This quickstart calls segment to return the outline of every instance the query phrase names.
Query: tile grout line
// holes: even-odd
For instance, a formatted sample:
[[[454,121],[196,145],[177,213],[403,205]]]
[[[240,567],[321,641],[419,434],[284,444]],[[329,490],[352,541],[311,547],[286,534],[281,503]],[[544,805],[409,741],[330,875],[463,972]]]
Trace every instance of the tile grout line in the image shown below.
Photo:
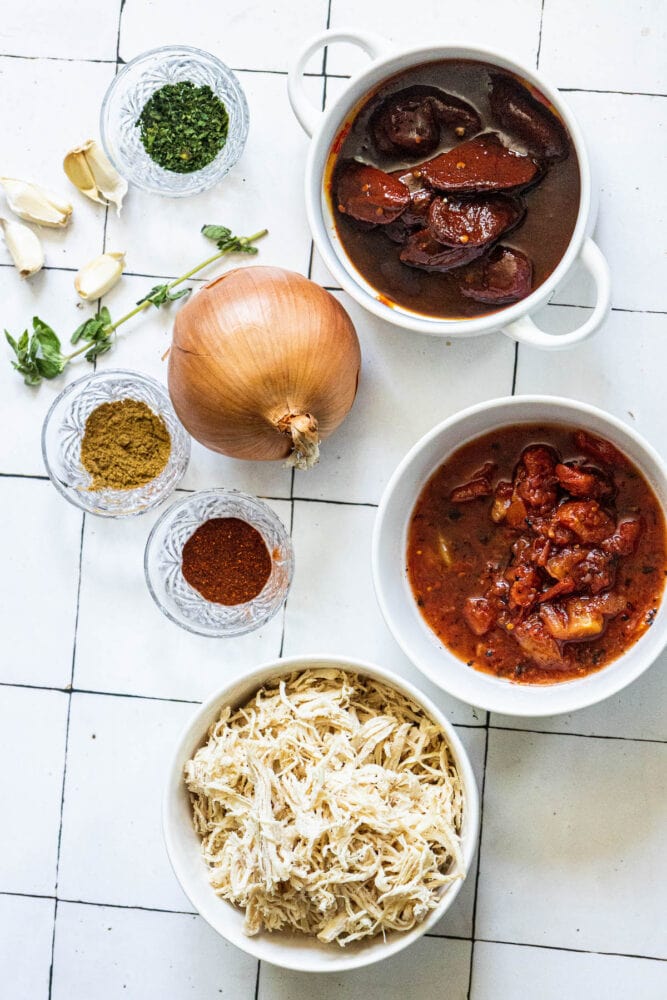
[[[667,97],[667,93],[657,92],[611,90],[599,88],[560,87],[557,90],[567,93],[585,93],[607,95],[615,95],[639,97],[653,97],[662,98]]]
[[[541,0],[540,21],[539,26],[538,43],[536,57],[536,69],[539,69],[540,56],[541,52],[542,40],[543,26],[544,14],[545,0]]]
[[[0,688],[15,688],[21,690],[45,691],[69,695],[80,694],[93,696],[153,701],[178,704],[201,705],[202,700],[153,695],[149,695],[123,691],[116,691],[71,687],[60,687],[53,685],[35,684],[7,681],[0,681]],[[497,732],[515,732],[536,735],[569,737],[594,740],[603,740],[662,746],[667,745],[667,739],[626,736],[596,733],[586,733],[563,730],[542,730],[534,728],[501,725],[488,722],[488,729]],[[478,724],[458,722],[452,722],[456,729],[487,730],[487,723]]]
[[[260,981],[261,971],[261,961],[262,960],[258,959],[257,964],[257,968],[255,984],[254,996],[254,1000],[258,1000],[259,994]]]
[[[84,511],[82,518],[79,558],[79,565],[71,667],[65,736],[65,747],[60,810],[60,818],[56,857],[55,888],[56,899],[55,903],[48,986],[48,1000],[52,999],[56,931],[57,927],[59,871],[61,852],[67,768],[69,747],[69,738],[76,655],[76,650],[80,605],[86,515]],[[120,37],[122,16],[125,0],[120,0],[118,15],[114,77],[118,75]],[[102,242],[102,253],[106,246],[109,205],[105,209]],[[99,299],[97,304],[98,312],[102,304]]]
[[[485,728],[485,745],[482,776],[481,786],[479,794],[479,806],[480,812],[478,841],[477,846],[477,863],[475,875],[475,882],[471,928],[468,987],[466,997],[470,1000],[473,981],[475,938],[481,862],[484,807],[484,801],[490,728],[489,723],[490,714],[487,710]]]
[[[119,55],[114,58],[64,57],[41,55],[30,55],[15,53],[5,52],[0,54],[0,60],[5,59],[36,62],[41,61],[72,63],[84,63],[94,65],[124,66],[127,62]],[[630,96],[636,97],[667,98],[667,92],[651,91],[631,91],[608,88],[578,87],[573,86],[559,86],[557,90],[567,93],[575,93]],[[229,67],[235,73],[261,74],[287,76],[290,70],[285,69],[244,67]],[[329,78],[351,80],[351,74],[330,72],[323,69],[319,71],[305,71],[302,75],[312,78],[323,78],[326,74]]]
[[[598,955],[608,957],[617,957],[660,962],[667,963],[667,957],[608,951],[602,951],[594,949],[585,949],[554,945],[541,944],[530,942],[520,942],[497,939],[479,938],[478,940],[484,943],[497,944],[510,947],[539,948],[538,949],[561,951],[577,954],[587,954]]]
[[[69,739],[72,699],[72,691],[74,674],[80,603],[82,571],[82,564],[86,519],[85,511],[82,515],[81,525],[76,605],[72,645],[72,653],[65,732],[63,770],[61,790],[59,828],[57,843],[55,874],[54,886],[56,902],[54,908],[48,988],[48,998],[51,1000],[53,980],[55,941],[57,923],[58,901],[57,897],[62,838],[65,792],[69,743]]]
[[[639,315],[667,315],[667,309],[643,309],[618,306],[612,306],[610,311]],[[158,281],[172,281],[179,275],[154,274],[127,270],[123,272],[123,277],[132,277],[145,278]],[[592,310],[593,306],[580,303],[557,302],[549,301],[548,306],[555,307]],[[68,273],[76,273],[78,268],[59,265],[47,265],[40,270]],[[337,293],[345,291],[339,286],[322,285],[324,290]],[[0,261],[0,268],[14,269],[15,265],[7,261]],[[203,283],[210,279],[206,277],[193,276],[190,281]],[[335,78],[332,74],[328,74],[327,78]]]
[[[322,111],[324,110],[326,102],[327,72],[328,46],[325,45],[323,51],[322,70],[322,74],[324,78]],[[331,20],[332,4],[332,0],[328,0],[327,7],[327,11],[325,29],[329,31]]]
[[[112,58],[66,57],[39,55],[28,55],[13,53],[0,53],[0,60],[7,59],[36,62],[41,61],[90,64],[97,65],[124,66],[128,63],[118,54]],[[287,76],[290,71],[286,69],[264,68],[244,67],[229,67],[235,73],[263,74],[272,75]],[[323,70],[318,71],[304,71],[303,76],[314,78],[321,78],[325,75]],[[340,79],[350,79],[352,75],[344,73],[329,73],[328,76]],[[126,1],[122,0],[121,14]],[[118,44],[121,40],[119,35]]]
[[[0,897],[39,899],[43,900],[95,908],[126,910],[181,916],[198,917],[198,911],[145,906],[136,904],[126,904],[66,898],[57,895],[0,890]],[[667,963],[667,958],[663,956],[579,948],[556,944],[552,945],[530,942],[480,937],[475,940],[479,942],[511,947],[533,948],[579,954],[599,955],[605,957],[617,957]],[[464,935],[446,934],[438,934],[426,932],[423,937],[430,940],[441,940],[468,941],[472,942],[472,938]]]

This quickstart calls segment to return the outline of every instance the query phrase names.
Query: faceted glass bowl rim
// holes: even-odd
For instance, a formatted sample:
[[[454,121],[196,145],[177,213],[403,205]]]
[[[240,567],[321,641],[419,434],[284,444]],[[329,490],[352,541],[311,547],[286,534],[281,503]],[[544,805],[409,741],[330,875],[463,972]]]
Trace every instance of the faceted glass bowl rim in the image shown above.
[[[159,517],[151,530],[146,542],[144,553],[144,575],[149,592],[159,610],[172,622],[190,633],[210,638],[233,638],[255,631],[265,625],[274,618],[287,599],[293,579],[294,569],[294,549],[290,534],[280,518],[264,500],[239,490],[220,487],[196,491],[171,504]],[[193,503],[207,498],[224,500],[228,498],[243,501],[254,507],[258,507],[266,512],[274,523],[286,552],[286,571],[287,577],[281,598],[269,615],[241,630],[237,628],[230,630],[221,625],[219,632],[199,628],[182,617],[177,617],[163,602],[154,585],[150,562],[154,540],[166,521],[184,508]],[[202,604],[207,604],[206,599],[200,596]],[[251,607],[255,599],[246,603]]]
[[[178,422],[166,387],[156,379],[148,375],[128,369],[119,368],[92,372],[85,375],[68,384],[56,397],[51,404],[43,421],[41,433],[41,447],[42,457],[49,479],[60,495],[71,504],[89,514],[110,519],[119,519],[139,516],[162,503],[177,487],[187,469],[189,463],[191,448],[191,438],[184,429],[184,443],[185,451],[181,475],[162,495],[158,495],[140,509],[115,513],[104,513],[93,510],[78,500],[76,491],[64,486],[56,474],[49,457],[49,450],[47,444],[47,433],[50,427],[52,418],[57,409],[68,396],[73,396],[76,390],[82,390],[84,386],[95,381],[111,381],[119,377],[150,386],[160,397],[165,407],[169,407]],[[174,458],[172,453],[167,464]]]
[[[105,152],[115,169],[131,184],[139,189],[169,197],[183,197],[201,193],[215,186],[232,168],[241,156],[246,144],[249,127],[249,110],[245,93],[235,72],[215,55],[198,47],[176,44],[168,44],[144,51],[133,58],[114,76],[105,93],[100,111],[99,124],[101,140]],[[195,61],[212,63],[220,74],[226,78],[233,87],[238,105],[241,128],[238,154],[235,159],[223,165],[219,171],[211,173],[209,178],[186,189],[169,191],[167,185],[163,188],[158,188],[134,178],[128,178],[113,153],[109,135],[109,112],[110,106],[126,76],[138,66],[160,56],[161,55],[187,55]],[[195,180],[216,161],[213,161],[205,167],[188,175],[176,174],[176,177],[189,176]],[[164,171],[165,180],[169,179],[169,171]]]

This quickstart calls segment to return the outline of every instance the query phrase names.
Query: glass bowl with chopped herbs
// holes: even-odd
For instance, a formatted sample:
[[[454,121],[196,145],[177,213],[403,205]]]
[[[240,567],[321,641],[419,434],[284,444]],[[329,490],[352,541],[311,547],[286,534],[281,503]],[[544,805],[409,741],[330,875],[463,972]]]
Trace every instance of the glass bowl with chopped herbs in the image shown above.
[[[189,461],[191,440],[175,413],[166,388],[154,378],[129,370],[115,369],[89,374],[69,384],[54,401],[47,414],[42,428],[42,454],[49,477],[60,494],[71,503],[89,513],[112,518],[135,516],[156,506],[172,493],[183,477]]]
[[[249,115],[244,93],[235,74],[216,57],[202,50],[186,46],[165,46],[142,54],[127,64],[114,78],[102,105],[100,126],[103,145],[112,163],[127,181],[143,189],[168,196],[180,197],[198,193],[216,185],[240,158],[247,138]]]

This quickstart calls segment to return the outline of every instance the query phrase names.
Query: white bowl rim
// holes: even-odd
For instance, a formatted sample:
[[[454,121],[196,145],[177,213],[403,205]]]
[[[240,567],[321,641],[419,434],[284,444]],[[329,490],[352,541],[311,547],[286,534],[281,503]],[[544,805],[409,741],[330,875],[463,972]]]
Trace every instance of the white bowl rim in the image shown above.
[[[480,820],[479,792],[469,756],[453,725],[428,696],[398,674],[365,660],[328,653],[315,653],[270,660],[239,676],[209,696],[197,709],[180,733],[169,764],[162,802],[162,830],[168,857],[177,880],[192,905],[217,933],[244,951],[263,961],[288,969],[305,972],[338,972],[367,966],[396,954],[424,935],[450,908],[467,877],[472,875],[471,866],[479,838]],[[177,788],[183,787],[182,767],[195,747],[200,746],[206,733],[201,721],[215,708],[219,709],[229,699],[235,701],[234,689],[252,686],[255,691],[270,679],[296,671],[315,668],[336,668],[373,677],[416,701],[443,728],[462,780],[465,798],[464,831],[461,844],[465,868],[464,877],[447,886],[437,907],[411,931],[391,934],[388,944],[380,935],[367,941],[363,950],[353,953],[340,949],[340,955],[333,950],[337,945],[323,945],[312,952],[313,960],[304,962],[302,951],[298,964],[288,958],[290,953],[277,934],[264,933],[253,937],[246,936],[242,931],[229,933],[221,929],[211,911],[214,906],[233,907],[210,890],[210,908],[203,912],[180,862],[181,853],[173,833],[178,822],[175,808]],[[327,949],[327,963],[317,957],[323,949]]]
[[[407,629],[403,630],[394,618],[381,568],[382,551],[386,541],[386,520],[395,492],[416,459],[445,431],[485,411],[497,417],[488,427],[467,438],[463,436],[459,445],[497,427],[511,423],[512,409],[527,405],[536,407],[534,418],[522,417],[519,422],[569,423],[567,419],[540,416],[539,407],[562,407],[571,411],[573,424],[578,416],[588,416],[598,420],[610,428],[610,438],[614,444],[613,430],[631,439],[640,453],[652,462],[660,474],[663,493],[667,494],[667,466],[658,452],[632,427],[597,406],[566,397],[538,394],[528,394],[493,398],[457,412],[435,426],[416,442],[399,464],[385,488],[378,509],[372,540],[372,573],[376,596],[384,619],[394,638],[410,661],[436,686],[464,702],[492,712],[521,717],[544,717],[575,711],[597,703],[617,693],[636,679],[653,664],[667,644],[667,589],[663,595],[656,620],[650,631],[652,637],[662,634],[650,655],[641,656],[641,639],[630,647],[625,653],[597,671],[573,680],[541,685],[518,684],[469,667],[462,684],[455,671],[433,670],[415,650]],[[459,669],[463,662],[441,643],[440,650],[444,664],[453,663]],[[432,473],[428,475],[414,492],[410,514],[421,490]],[[653,486],[667,520],[667,506]],[[443,454],[433,466],[433,471],[446,460],[447,454]],[[628,667],[627,657],[637,651],[635,662]],[[481,692],[479,698],[471,699],[470,687]]]

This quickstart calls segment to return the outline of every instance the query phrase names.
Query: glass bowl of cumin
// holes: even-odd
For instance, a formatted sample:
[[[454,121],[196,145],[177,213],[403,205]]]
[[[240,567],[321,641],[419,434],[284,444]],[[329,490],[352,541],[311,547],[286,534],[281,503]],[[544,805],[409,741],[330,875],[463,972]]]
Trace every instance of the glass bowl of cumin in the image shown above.
[[[42,430],[42,455],[50,480],[61,495],[72,504],[89,513],[104,517],[116,518],[136,516],[162,503],[175,489],[186,471],[190,456],[191,439],[176,415],[165,387],[154,378],[129,370],[117,369],[88,374],[68,385],[53,402],[45,418]],[[149,411],[162,432],[167,431],[170,443],[155,467],[160,470],[150,479],[134,487],[126,487],[119,481],[114,486],[100,485],[95,476],[86,465],[86,454],[81,456],[89,418],[103,406],[117,405],[123,401],[143,404],[144,415]],[[109,457],[113,463],[114,448],[124,444],[110,439]],[[142,441],[140,436],[136,442],[141,449]],[[110,424],[107,434],[114,435]]]
[[[286,600],[293,576],[294,556],[289,533],[276,513],[262,500],[235,490],[213,489],[194,493],[172,504],[158,519],[147,540],[144,561],[146,582],[152,597],[163,614],[173,622],[190,632],[211,637],[227,637],[238,636],[258,629],[274,617]],[[255,568],[250,561],[256,553],[237,547],[236,554],[224,552],[202,533],[202,529],[216,523],[219,519],[245,525],[246,530],[258,534],[270,560],[264,584],[254,597],[234,603],[221,603],[207,598],[187,580],[200,584],[191,571],[199,569],[199,579],[206,579],[207,559],[214,576],[222,577],[233,568],[232,560],[240,551],[249,555],[238,563],[238,583],[251,580]],[[200,542],[196,566],[188,565],[187,550],[194,540],[196,534]]]
[[[102,143],[109,158],[120,174],[131,184],[148,191],[170,197],[182,197],[200,193],[216,185],[236,163],[244,150],[249,126],[249,112],[245,95],[235,74],[215,56],[201,49],[182,45],[167,45],[145,52],[129,62],[114,78],[105,96],[100,113],[100,128]],[[173,86],[189,82],[197,88],[208,88],[224,104],[228,117],[226,140],[213,160],[199,169],[186,172],[165,169],[152,159],[144,147],[138,122],[147,104],[156,92],[169,85]]]

